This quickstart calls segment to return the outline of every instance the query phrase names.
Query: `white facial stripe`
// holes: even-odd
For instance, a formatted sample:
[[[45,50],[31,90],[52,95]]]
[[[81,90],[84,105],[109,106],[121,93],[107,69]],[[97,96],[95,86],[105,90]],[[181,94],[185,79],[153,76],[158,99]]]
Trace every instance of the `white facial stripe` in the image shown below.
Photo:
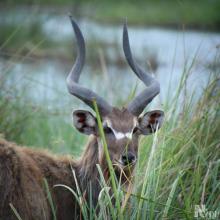
[[[118,140],[126,137],[130,139],[132,139],[132,132],[122,133],[123,132],[118,132],[111,128],[113,131],[116,139]]]
[[[117,139],[121,139],[125,137],[124,133],[118,132],[117,133],[114,129],[113,131],[116,138]]]
[[[106,125],[111,128],[114,134],[116,139],[119,140],[125,138],[125,137],[129,139],[132,139],[133,129],[134,129],[133,127],[132,131],[124,133],[120,132],[117,131],[112,128],[112,125],[110,120],[109,122],[108,118],[103,124],[103,126]],[[137,121],[138,120],[134,119],[134,128],[137,124]]]

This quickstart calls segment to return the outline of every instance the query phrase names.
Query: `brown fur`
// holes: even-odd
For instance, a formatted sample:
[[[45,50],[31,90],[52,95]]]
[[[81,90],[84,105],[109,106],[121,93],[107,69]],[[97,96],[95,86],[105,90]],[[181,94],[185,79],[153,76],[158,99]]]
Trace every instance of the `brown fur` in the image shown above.
[[[16,219],[14,214],[9,205],[11,202],[23,220],[46,219],[52,219],[52,211],[47,198],[44,183],[44,178],[47,180],[56,210],[57,219],[65,220],[78,218],[80,215],[80,210],[71,192],[64,188],[60,187],[53,187],[57,184],[64,184],[76,191],[75,186],[72,169],[74,169],[81,188],[85,193],[90,181],[95,188],[93,192],[97,194],[97,190],[98,185],[96,181],[97,175],[98,174],[95,167],[98,162],[97,153],[95,148],[96,140],[94,136],[85,150],[84,156],[76,162],[69,157],[56,157],[44,150],[36,150],[24,147],[17,146],[16,144],[0,139],[0,219],[9,220]]]

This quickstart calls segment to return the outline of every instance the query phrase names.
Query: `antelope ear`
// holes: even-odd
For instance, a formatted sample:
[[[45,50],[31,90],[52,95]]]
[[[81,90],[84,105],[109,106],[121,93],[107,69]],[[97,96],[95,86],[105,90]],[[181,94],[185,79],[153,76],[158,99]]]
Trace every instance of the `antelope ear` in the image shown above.
[[[139,123],[139,127],[142,134],[145,135],[151,134],[157,131],[155,130],[160,128],[163,122],[164,114],[164,112],[159,110],[155,110],[145,113],[144,115],[138,119]]]
[[[97,130],[97,122],[95,117],[89,111],[81,110],[77,110],[73,112],[73,123],[77,130],[82,133],[89,135],[91,134],[95,134]]]

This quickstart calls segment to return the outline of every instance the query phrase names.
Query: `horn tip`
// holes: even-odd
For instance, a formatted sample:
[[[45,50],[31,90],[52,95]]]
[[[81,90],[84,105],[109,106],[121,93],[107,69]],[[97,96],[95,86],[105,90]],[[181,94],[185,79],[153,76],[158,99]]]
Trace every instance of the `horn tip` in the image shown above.
[[[73,26],[76,26],[77,25],[76,22],[71,13],[68,13],[68,15]]]
[[[68,15],[70,19],[70,21],[75,32],[75,33],[80,32],[78,25],[76,21],[71,14],[70,12],[69,15]]]
[[[73,21],[74,20],[72,15],[69,11],[68,16],[71,21]]]

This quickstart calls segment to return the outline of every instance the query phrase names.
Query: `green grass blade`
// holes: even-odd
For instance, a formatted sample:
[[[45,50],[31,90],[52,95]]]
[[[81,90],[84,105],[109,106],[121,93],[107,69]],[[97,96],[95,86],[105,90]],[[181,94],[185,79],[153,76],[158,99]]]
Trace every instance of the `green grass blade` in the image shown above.
[[[18,220],[22,220],[22,219],[19,214],[11,202],[9,205],[15,215]]]

